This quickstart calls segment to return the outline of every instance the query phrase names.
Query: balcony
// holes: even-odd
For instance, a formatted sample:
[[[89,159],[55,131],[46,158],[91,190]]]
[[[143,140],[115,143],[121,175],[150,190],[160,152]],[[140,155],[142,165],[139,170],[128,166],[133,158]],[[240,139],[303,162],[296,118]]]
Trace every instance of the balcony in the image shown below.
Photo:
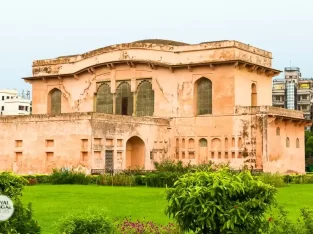
[[[279,100],[277,100],[273,99],[272,103],[273,101],[273,105],[279,105],[280,106],[285,104],[285,101]]]

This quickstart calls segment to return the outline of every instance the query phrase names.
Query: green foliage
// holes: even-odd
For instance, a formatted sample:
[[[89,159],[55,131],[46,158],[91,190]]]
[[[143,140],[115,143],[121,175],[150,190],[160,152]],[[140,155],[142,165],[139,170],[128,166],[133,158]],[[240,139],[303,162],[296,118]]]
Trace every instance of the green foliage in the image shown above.
[[[135,176],[131,175],[123,174],[125,173],[122,173],[113,175],[107,174],[105,174],[100,176],[99,183],[101,185],[120,186],[135,186],[136,184]]]
[[[51,183],[50,175],[44,175],[38,174],[36,175],[22,175],[22,177],[28,180],[30,186],[31,185],[42,184],[46,184]]]
[[[284,175],[284,181],[285,183],[302,184],[313,184],[313,174],[307,174],[305,175]]]
[[[149,173],[145,175],[146,185],[149,187],[172,187],[179,177],[183,175],[181,172],[156,172],[154,173]]]
[[[285,211],[283,207],[279,207],[279,212],[278,216],[273,216],[268,219],[269,223],[270,223],[270,227],[267,233],[268,234],[312,234],[313,232],[313,220],[312,211],[305,209],[306,208],[301,209],[301,213],[300,218],[298,218],[297,222],[293,222],[287,217],[289,213]]]
[[[313,132],[309,131],[306,131],[305,134],[305,156],[308,157],[312,157],[313,155]]]
[[[179,234],[181,233],[179,229],[176,224],[171,223],[166,224],[168,225],[163,225],[157,224],[151,221],[139,221],[141,220],[132,221],[131,219],[125,218],[122,220],[117,222],[117,229],[119,233],[132,234],[139,234],[137,233],[144,234]]]
[[[72,170],[68,170],[61,168],[63,169],[53,169],[53,173],[50,176],[50,182],[53,184],[85,184],[85,185],[89,183],[89,181],[87,177],[84,173],[80,172],[76,172]]]
[[[268,222],[265,217],[265,213],[275,201],[275,195],[277,191],[273,186],[266,184],[252,177],[249,171],[245,171],[238,174],[232,173],[225,168],[215,172],[199,171],[192,173],[185,174],[175,182],[174,188],[168,189],[167,194],[168,205],[166,209],[166,214],[175,219],[183,231],[193,231],[196,233],[238,233],[242,234],[257,233],[267,230]]]
[[[13,202],[14,208],[14,213],[10,219],[0,223],[0,233],[24,233],[33,234],[40,233],[40,228],[36,221],[32,217],[32,207],[30,203],[26,209],[23,205],[20,199],[22,195],[22,191],[24,186],[28,184],[27,180],[25,178],[6,172],[2,172],[4,173],[0,173],[0,194],[6,195],[6,196],[10,197]]]
[[[256,177],[259,179],[259,180],[267,184],[269,184],[275,187],[281,187],[285,186],[284,176],[279,174],[279,173],[272,174],[270,173],[263,173]]]
[[[186,165],[183,165],[182,161],[178,161],[167,159],[164,160],[160,162],[154,162],[154,165],[156,169],[156,171],[161,172],[175,172],[186,173],[191,171],[202,170],[206,170],[211,168],[214,164],[214,163],[210,161],[207,163],[203,163],[195,165],[191,165],[190,162]],[[216,167],[219,167],[219,165],[216,165]]]
[[[70,213],[69,215],[64,218],[60,220],[60,233],[65,234],[110,234],[115,232],[114,223],[108,218],[107,214],[104,210],[100,209],[92,209],[88,208],[88,209],[77,212]]]

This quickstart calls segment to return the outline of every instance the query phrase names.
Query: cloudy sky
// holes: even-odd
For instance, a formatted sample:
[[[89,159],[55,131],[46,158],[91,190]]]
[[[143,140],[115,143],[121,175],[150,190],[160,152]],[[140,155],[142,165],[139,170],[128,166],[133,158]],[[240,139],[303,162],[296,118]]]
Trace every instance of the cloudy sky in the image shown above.
[[[143,0],[111,0],[27,0],[7,0],[0,3],[0,88],[32,89],[21,78],[27,76],[31,76],[33,60],[50,58],[66,55],[81,53],[107,45],[144,39],[157,38],[176,40],[191,43],[220,40],[238,40],[255,46],[273,52],[273,67],[282,70],[290,64],[300,67],[303,77],[313,77],[313,2],[309,0],[294,1],[290,0],[264,0],[260,1],[238,0],[195,0],[191,1],[183,0],[159,0],[155,1]]]

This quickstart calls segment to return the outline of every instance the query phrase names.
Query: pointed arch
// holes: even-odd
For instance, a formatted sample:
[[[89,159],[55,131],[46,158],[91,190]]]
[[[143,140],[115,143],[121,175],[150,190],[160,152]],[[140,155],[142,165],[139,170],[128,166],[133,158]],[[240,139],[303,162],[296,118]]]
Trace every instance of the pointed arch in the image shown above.
[[[113,95],[110,90],[110,86],[106,83],[103,83],[98,89],[97,93],[96,102],[96,112],[102,113],[113,114]]]
[[[53,88],[48,94],[48,114],[60,114],[61,112],[61,102],[62,92],[57,88]]]
[[[114,113],[121,115],[132,115],[133,113],[133,93],[131,92],[131,88],[128,82],[123,82],[117,87],[116,96],[116,112]]]
[[[278,126],[276,129],[276,135],[279,136],[280,136],[280,128]]]
[[[199,146],[202,147],[207,147],[207,140],[205,138],[201,138],[199,141]]]
[[[154,90],[152,89],[152,85],[149,81],[145,80],[139,84],[139,85],[137,89],[136,108],[136,116],[152,116],[154,112]]]
[[[255,83],[252,83],[251,88],[251,106],[257,106],[257,88]]]
[[[200,79],[195,82],[195,92],[196,110],[196,114],[199,115],[212,114],[212,81],[209,79],[205,77],[201,77]]]

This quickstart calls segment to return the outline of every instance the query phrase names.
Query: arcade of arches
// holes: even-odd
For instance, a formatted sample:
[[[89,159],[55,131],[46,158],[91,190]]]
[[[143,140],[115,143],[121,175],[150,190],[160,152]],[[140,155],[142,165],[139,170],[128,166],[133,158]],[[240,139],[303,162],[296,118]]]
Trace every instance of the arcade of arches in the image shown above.
[[[127,141],[126,146],[126,167],[127,169],[131,169],[144,168],[145,162],[145,145],[142,139],[136,136],[133,136]]]
[[[154,112],[154,93],[151,82],[144,80],[138,85],[136,93],[131,92],[131,85],[127,82],[123,82],[118,85],[115,96],[112,94],[110,88],[109,83],[102,83],[98,89],[97,93],[96,102],[96,111],[102,113],[113,114],[126,115],[147,116],[152,116]],[[136,101],[134,107],[134,97]]]
[[[131,92],[131,88],[129,82],[123,82],[119,84],[116,90],[116,94],[111,93],[111,88],[108,81],[101,83],[97,90],[95,110],[99,113],[114,114],[124,115],[149,116],[153,116],[155,100],[154,93],[151,82],[147,80],[143,80],[138,86],[136,92]],[[195,106],[197,115],[212,114],[212,81],[204,76],[195,82]],[[57,114],[61,113],[61,100],[62,92],[58,89],[55,88],[48,93],[48,113],[53,114]],[[254,93],[256,89],[254,83],[252,86],[252,91],[253,101],[255,97]]]

